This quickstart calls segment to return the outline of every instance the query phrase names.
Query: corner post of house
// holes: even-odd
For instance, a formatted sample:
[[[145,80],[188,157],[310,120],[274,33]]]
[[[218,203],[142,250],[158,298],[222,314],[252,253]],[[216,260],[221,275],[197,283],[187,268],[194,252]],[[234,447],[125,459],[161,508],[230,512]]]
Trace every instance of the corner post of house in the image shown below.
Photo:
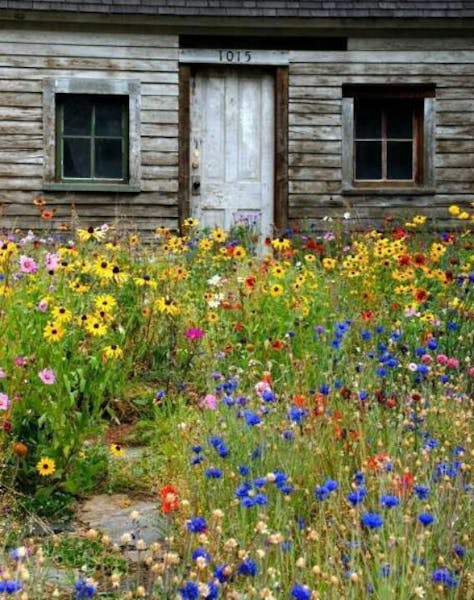
[[[276,133],[275,138],[275,183],[274,223],[276,229],[283,229],[287,226],[288,220],[288,125],[289,103],[289,71],[288,66],[277,66],[275,74],[275,129]]]
[[[180,229],[183,222],[190,214],[189,182],[190,174],[190,91],[191,69],[190,64],[179,64],[179,95],[178,99],[179,115],[179,125],[178,170],[179,168],[178,183],[178,215]]]

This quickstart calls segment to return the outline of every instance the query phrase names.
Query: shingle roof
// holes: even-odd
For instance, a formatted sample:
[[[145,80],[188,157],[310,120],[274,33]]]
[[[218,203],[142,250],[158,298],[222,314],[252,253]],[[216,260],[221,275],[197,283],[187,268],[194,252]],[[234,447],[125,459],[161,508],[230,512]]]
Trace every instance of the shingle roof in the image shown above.
[[[435,18],[439,17],[458,18],[474,17],[474,0],[0,0],[0,9],[18,10],[51,11],[112,14],[130,14],[180,16],[213,16],[218,17],[231,16],[270,17],[318,17],[322,18],[333,17],[337,18],[356,17],[406,18],[419,17]]]

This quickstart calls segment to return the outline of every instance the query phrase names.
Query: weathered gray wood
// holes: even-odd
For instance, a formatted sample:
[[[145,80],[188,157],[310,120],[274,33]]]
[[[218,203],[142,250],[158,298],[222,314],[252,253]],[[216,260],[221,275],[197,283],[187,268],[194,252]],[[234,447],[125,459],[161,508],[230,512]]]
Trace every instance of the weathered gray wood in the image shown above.
[[[474,169],[474,151],[470,152],[460,153],[437,153],[435,159],[435,166],[444,168],[451,167]]]
[[[288,51],[271,50],[237,49],[231,47],[227,48],[223,48],[219,49],[192,49],[184,48],[180,50],[179,59],[180,63],[195,64],[214,64],[230,66],[273,65],[278,65],[283,66],[288,65],[289,59]]]
[[[289,140],[341,140],[341,126],[313,126],[315,127],[299,126],[294,125],[289,127]]]
[[[312,114],[308,113],[304,114],[300,114],[292,111],[289,116],[289,126],[321,126],[325,125],[330,126],[340,126],[341,122],[341,118],[340,114]]]
[[[341,168],[342,160],[341,156],[338,154],[331,155],[323,153],[324,154],[313,154],[303,152],[299,153],[289,153],[289,164],[291,168],[304,167],[325,167]]]
[[[442,36],[438,37],[401,37],[348,37],[348,51],[406,51],[410,50],[417,51],[425,51],[428,49],[432,51],[441,51],[445,52],[447,47],[451,50],[474,50],[474,39],[471,37],[446,37]]]
[[[340,140],[323,140],[325,139],[317,140],[312,139],[298,140],[289,139],[289,150],[290,154],[293,152],[301,153],[302,152],[310,154],[332,154],[340,156],[341,154],[342,145]]]
[[[363,51],[349,51],[345,52],[341,51],[290,51],[290,64],[297,63],[338,63],[343,62],[348,63],[352,62],[357,63],[403,63],[407,64],[432,63],[452,63],[456,64],[463,63],[474,63],[474,51],[469,50],[443,51],[383,51],[379,52]]]
[[[19,30],[11,29],[2,29],[1,34],[1,38],[3,42],[14,43],[23,43],[43,45],[47,39],[50,44],[64,44],[68,46],[108,46],[125,48],[129,45],[136,48],[162,47],[169,48],[177,48],[179,44],[179,40],[177,35],[155,34],[137,33],[109,32],[102,30],[99,32],[93,32],[69,31],[57,29],[45,30],[38,31],[23,29]]]
[[[142,124],[146,123],[163,124],[171,124],[178,125],[178,115],[177,111],[169,110],[142,110],[142,116],[141,120]]]
[[[472,63],[468,63],[464,64],[460,63],[411,63],[407,70],[407,63],[351,63],[343,62],[335,64],[318,63],[295,65],[291,65],[291,83],[295,85],[303,85],[305,80],[308,80],[308,85],[317,85],[320,78],[332,74],[338,77],[344,77],[361,75],[368,76],[374,76],[386,74],[393,75],[435,75],[441,77],[445,76],[464,75],[471,77],[473,74]]]

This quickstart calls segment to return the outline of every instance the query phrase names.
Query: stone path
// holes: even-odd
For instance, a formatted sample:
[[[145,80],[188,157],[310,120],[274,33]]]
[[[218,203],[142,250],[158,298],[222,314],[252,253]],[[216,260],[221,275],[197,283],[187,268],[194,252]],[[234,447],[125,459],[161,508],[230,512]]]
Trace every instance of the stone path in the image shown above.
[[[81,506],[76,514],[76,520],[86,528],[90,528],[98,530],[109,536],[112,542],[133,547],[136,540],[141,539],[148,545],[162,538],[164,532],[160,526],[160,515],[157,509],[158,503],[156,499],[132,499],[124,494],[102,494],[91,497]],[[122,539],[123,534],[130,534],[132,540],[130,544],[126,544]],[[132,521],[131,514],[134,510],[140,514],[137,521]]]

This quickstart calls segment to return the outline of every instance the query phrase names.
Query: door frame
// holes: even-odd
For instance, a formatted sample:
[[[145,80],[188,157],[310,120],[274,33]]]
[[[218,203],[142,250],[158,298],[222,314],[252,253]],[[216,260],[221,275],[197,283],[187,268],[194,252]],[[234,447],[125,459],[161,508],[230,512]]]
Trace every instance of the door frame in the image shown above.
[[[274,75],[275,110],[274,161],[274,206],[273,223],[276,230],[284,229],[287,225],[288,219],[288,135],[289,75],[288,66],[269,67],[269,71]],[[179,108],[178,125],[178,211],[179,227],[182,233],[184,220],[191,215],[190,180],[190,142],[191,128],[190,113],[191,83],[193,72],[197,65],[185,64],[180,63],[179,68],[179,87],[178,104]],[[238,66],[235,69],[241,69],[246,67]]]

